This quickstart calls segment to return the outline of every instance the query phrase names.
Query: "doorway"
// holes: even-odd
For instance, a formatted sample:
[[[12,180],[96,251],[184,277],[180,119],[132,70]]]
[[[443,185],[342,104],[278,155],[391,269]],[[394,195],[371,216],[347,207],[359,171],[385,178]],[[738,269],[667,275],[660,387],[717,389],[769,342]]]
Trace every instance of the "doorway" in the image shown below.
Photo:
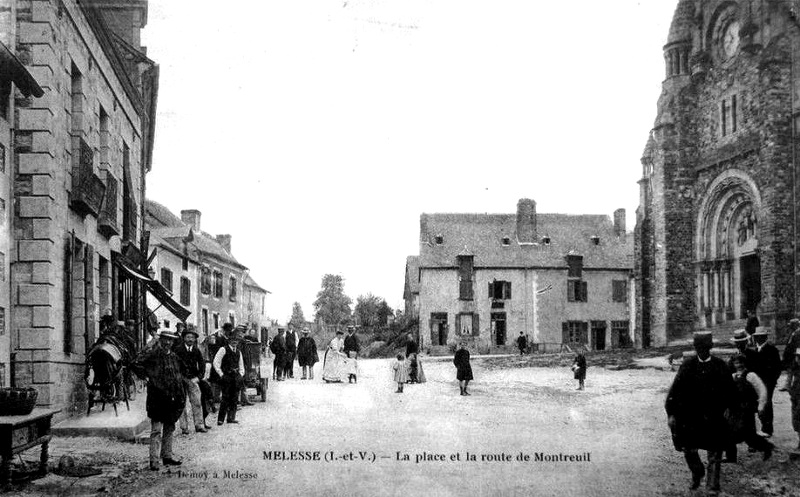
[[[592,341],[591,344],[593,350],[601,351],[606,349],[606,321],[592,321],[591,326]]]
[[[430,324],[432,345],[447,345],[447,340],[448,325],[447,322],[447,313],[431,313]]]
[[[502,346],[506,344],[507,337],[506,322],[506,313],[491,313],[491,325],[492,329],[495,339],[495,344],[498,346]]]
[[[747,318],[747,310],[755,310],[760,302],[761,296],[761,285],[760,262],[758,255],[752,254],[740,257],[741,291],[741,299],[740,314],[741,318]]]

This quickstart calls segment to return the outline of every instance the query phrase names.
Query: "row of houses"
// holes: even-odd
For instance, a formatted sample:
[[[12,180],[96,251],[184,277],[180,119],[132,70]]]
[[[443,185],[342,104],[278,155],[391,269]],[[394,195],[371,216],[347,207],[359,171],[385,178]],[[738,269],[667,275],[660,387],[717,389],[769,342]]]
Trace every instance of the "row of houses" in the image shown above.
[[[420,220],[420,254],[407,257],[404,294],[405,314],[418,320],[420,344],[433,351],[451,349],[458,341],[467,340],[479,350],[496,351],[513,349],[521,333],[538,348],[559,350],[563,344],[598,350],[632,345],[635,315],[633,275],[633,237],[627,236],[624,209],[617,210],[613,216],[550,214],[537,213],[535,200],[520,199],[513,214],[422,214]]]
[[[228,234],[212,235],[201,230],[201,212],[197,210],[182,210],[179,218],[158,202],[145,200],[145,223],[150,234],[151,257],[148,269],[149,277],[158,281],[177,303],[192,312],[185,322],[196,326],[201,335],[205,336],[220,328],[226,322],[236,325],[243,325],[258,333],[259,339],[263,328],[269,326],[264,311],[267,296],[270,292],[258,285],[250,275],[249,270],[232,255],[232,236]],[[169,307],[162,304],[155,295],[149,294],[148,305],[152,310],[159,328],[174,331],[177,324],[181,321]]]

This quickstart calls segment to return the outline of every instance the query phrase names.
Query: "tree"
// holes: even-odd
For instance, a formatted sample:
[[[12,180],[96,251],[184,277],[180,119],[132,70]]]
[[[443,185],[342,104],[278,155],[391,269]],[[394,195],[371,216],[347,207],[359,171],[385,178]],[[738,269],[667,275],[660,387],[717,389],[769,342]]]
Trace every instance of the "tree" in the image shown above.
[[[299,302],[294,302],[292,306],[292,315],[290,319],[288,324],[292,325],[299,330],[305,326],[305,318],[301,306]]]
[[[317,321],[321,321],[326,325],[332,325],[337,326],[348,320],[351,314],[351,307],[352,300],[348,296],[344,294],[344,278],[340,275],[327,274],[322,277],[321,288],[313,305],[315,310],[315,317]]]
[[[377,310],[377,314],[378,324],[381,326],[386,326],[389,321],[389,317],[394,317],[394,312],[392,308],[388,305],[384,298],[382,299],[379,305]]]
[[[359,324],[363,327],[372,327],[379,324],[378,315],[378,310],[381,302],[380,298],[369,293],[366,295],[361,295],[357,298],[354,313]]]

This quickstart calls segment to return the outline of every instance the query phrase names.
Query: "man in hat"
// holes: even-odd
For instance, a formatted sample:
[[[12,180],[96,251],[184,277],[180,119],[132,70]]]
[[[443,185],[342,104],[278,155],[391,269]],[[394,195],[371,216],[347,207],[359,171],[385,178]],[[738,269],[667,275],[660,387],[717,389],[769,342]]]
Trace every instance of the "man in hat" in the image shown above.
[[[783,352],[783,369],[790,372],[793,367],[795,360],[795,353],[800,347],[800,319],[794,318],[789,321],[789,336]]]
[[[182,335],[183,342],[177,346],[175,351],[181,362],[181,369],[187,394],[187,401],[179,424],[184,435],[189,433],[188,422],[190,415],[193,420],[195,431],[204,434],[210,427],[205,424],[205,414],[203,408],[200,381],[205,372],[205,362],[201,352],[197,346],[198,334],[192,326],[183,330]]]
[[[730,357],[727,364],[731,373],[736,373],[736,368],[734,364],[734,358],[740,355],[744,357],[748,369],[750,371],[757,359],[755,350],[748,347],[750,338],[744,329],[739,329],[734,331],[734,335],[731,340],[738,351]]]
[[[284,338],[285,347],[285,351],[283,359],[284,369],[284,378],[286,379],[293,378],[293,366],[297,351],[297,343],[298,337],[294,330],[294,324],[288,324],[289,329]]]
[[[162,330],[159,334],[159,346],[153,347],[142,352],[131,367],[138,376],[147,379],[147,391],[146,410],[151,422],[150,445],[150,470],[156,470],[160,468],[159,458],[164,465],[180,465],[181,461],[175,459],[172,452],[173,435],[176,423],[184,409],[186,400],[180,360],[173,351],[173,343],[178,338],[175,334]]]
[[[299,341],[297,350],[298,362],[302,369],[302,375],[301,379],[314,379],[314,366],[318,359],[317,346],[313,337],[310,336],[310,331],[308,327],[302,329],[302,336]]]
[[[227,419],[228,423],[236,424],[236,412],[238,392],[242,384],[245,371],[242,354],[238,347],[243,336],[232,330],[227,339],[226,345],[218,350],[213,362],[213,366],[219,378],[219,383],[221,391],[221,401],[218,413],[217,425],[222,425]]]
[[[351,365],[348,369],[348,383],[357,382],[357,376],[358,370],[357,365],[357,361],[360,350],[360,345],[358,339],[355,334],[355,326],[348,324],[347,329],[348,334],[344,339],[343,351],[346,356],[352,360],[347,362]]]
[[[286,351],[285,328],[279,326],[278,333],[273,339],[270,344],[270,349],[273,354],[273,379],[277,381],[283,381],[284,363],[284,358]]]
[[[247,355],[244,343],[246,342],[250,343],[257,341],[249,334],[246,326],[241,324],[236,326],[235,331],[241,338],[239,346],[241,351],[245,367],[245,372],[242,377],[246,377],[247,371],[250,371],[252,366],[251,361],[251,357]],[[239,402],[241,406],[251,406],[255,404],[249,400],[247,393],[246,385],[242,385],[239,389]]]
[[[527,347],[527,338],[522,331],[521,333],[520,331],[520,335],[517,339],[517,345],[520,352],[520,355],[524,355],[525,351]]]
[[[763,327],[757,329],[753,336],[755,343],[755,360],[753,364],[749,365],[751,370],[762,380],[767,389],[767,400],[765,408],[759,412],[759,418],[761,422],[761,430],[765,435],[770,436],[773,434],[773,394],[782,369],[782,363],[780,355],[776,347],[768,342],[768,333]]]
[[[717,494],[720,489],[720,467],[722,451],[727,444],[728,434],[725,412],[730,406],[735,393],[732,376],[723,360],[711,355],[713,343],[711,333],[695,333],[693,341],[696,355],[686,358],[677,373],[666,399],[665,407],[668,417],[668,424],[672,432],[675,448],[683,452],[688,466],[692,474],[691,489],[697,489],[706,471],[698,453],[699,449],[706,450],[708,458],[706,484],[710,493]]]

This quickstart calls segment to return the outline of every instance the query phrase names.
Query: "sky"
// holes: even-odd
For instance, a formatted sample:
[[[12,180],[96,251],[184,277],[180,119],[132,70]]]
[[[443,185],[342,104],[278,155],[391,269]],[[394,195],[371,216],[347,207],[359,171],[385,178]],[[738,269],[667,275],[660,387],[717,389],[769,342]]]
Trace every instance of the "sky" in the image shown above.
[[[148,22],[141,35],[149,57],[161,65],[153,167],[147,178],[147,196],[179,214],[182,209],[201,210],[201,229],[212,234],[232,234],[232,255],[249,268],[251,276],[268,291],[266,313],[283,323],[291,316],[292,302],[300,302],[306,318],[313,319],[313,305],[324,273],[341,274],[352,301],[369,292],[383,298],[394,308],[402,308],[405,257],[419,253],[419,214],[440,212],[513,213],[520,198],[534,198],[539,213],[612,214],[616,208],[626,208],[628,231],[634,228],[642,154],[656,114],[656,103],[664,76],[663,48],[677,0],[476,1],[472,0],[149,0]]]

